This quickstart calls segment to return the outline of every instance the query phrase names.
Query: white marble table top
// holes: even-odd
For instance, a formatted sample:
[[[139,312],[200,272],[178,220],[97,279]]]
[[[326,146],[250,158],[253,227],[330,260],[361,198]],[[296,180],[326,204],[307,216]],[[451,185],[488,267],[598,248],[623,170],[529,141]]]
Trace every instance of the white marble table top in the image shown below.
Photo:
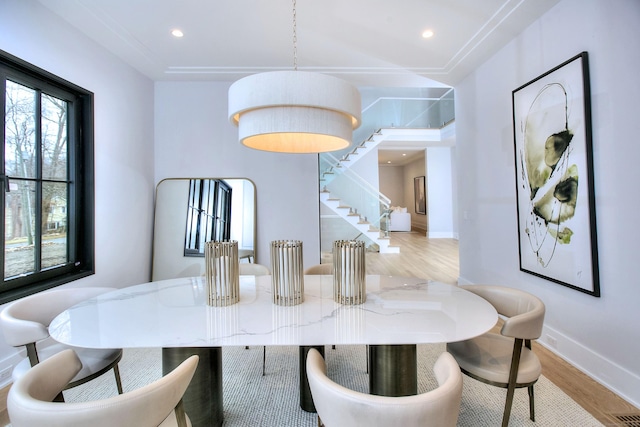
[[[52,338],[66,344],[91,348],[180,347],[202,347],[264,345],[385,344],[409,344],[451,342],[470,338],[488,331],[497,322],[497,313],[489,303],[476,295],[454,286],[415,278],[367,275],[367,301],[362,305],[344,306],[333,301],[332,276],[311,275],[304,278],[305,301],[301,304],[288,307],[274,305],[271,300],[271,276],[240,276],[241,297],[239,303],[226,307],[211,307],[206,304],[206,283],[204,277],[184,278],[145,283],[107,293],[70,308],[55,318],[49,329]]]

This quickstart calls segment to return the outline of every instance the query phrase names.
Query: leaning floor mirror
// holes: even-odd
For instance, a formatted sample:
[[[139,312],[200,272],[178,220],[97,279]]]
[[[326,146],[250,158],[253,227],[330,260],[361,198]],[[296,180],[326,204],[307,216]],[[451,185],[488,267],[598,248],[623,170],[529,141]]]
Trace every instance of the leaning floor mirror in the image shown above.
[[[240,262],[251,262],[255,261],[256,235],[256,194],[254,182],[243,178],[169,178],[161,181],[156,188],[152,266],[151,280],[155,281],[183,277],[201,276],[205,270],[204,248],[207,241],[219,241],[234,240],[238,241]]]

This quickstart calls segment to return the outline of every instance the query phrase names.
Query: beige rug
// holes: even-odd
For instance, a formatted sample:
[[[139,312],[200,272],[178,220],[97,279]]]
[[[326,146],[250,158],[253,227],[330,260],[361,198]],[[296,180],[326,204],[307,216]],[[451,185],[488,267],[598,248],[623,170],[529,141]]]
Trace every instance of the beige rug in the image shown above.
[[[266,376],[262,376],[262,347],[252,347],[247,350],[243,347],[223,348],[224,426],[317,426],[316,415],[304,411],[299,407],[298,392],[298,347],[267,347]],[[535,387],[536,411],[536,423],[528,419],[528,397],[526,389],[516,390],[509,426],[555,427],[562,426],[603,426],[545,377],[541,377]],[[465,376],[462,400],[458,426],[500,426],[506,390],[483,384]],[[329,376],[335,381],[352,389],[364,392],[368,392],[368,380],[364,346],[338,346],[334,351],[328,346],[325,352]],[[126,350],[120,368],[125,391],[134,389],[161,377],[161,349],[131,349]],[[107,374],[89,383],[64,392],[67,401],[93,400],[117,394],[113,375]],[[431,368],[437,357],[444,349],[444,345],[418,345],[418,391],[423,392],[435,388],[436,384]]]

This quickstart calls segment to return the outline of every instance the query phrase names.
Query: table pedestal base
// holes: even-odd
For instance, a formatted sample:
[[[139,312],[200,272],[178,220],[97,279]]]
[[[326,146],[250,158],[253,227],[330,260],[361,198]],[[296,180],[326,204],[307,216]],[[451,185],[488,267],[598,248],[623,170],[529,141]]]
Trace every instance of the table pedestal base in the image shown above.
[[[413,395],[417,394],[417,346],[415,345],[369,345],[369,378],[370,394],[395,397]]]
[[[316,412],[316,410],[312,397],[308,381],[306,369],[306,359],[308,351],[312,348],[314,348],[319,351],[323,358],[325,354],[324,346],[299,346],[299,372],[300,382],[299,386],[300,392],[300,407],[307,412]]]
[[[193,427],[217,427],[222,426],[223,420],[222,354],[222,347],[203,348],[162,348],[162,371],[164,376],[193,354],[199,355],[199,363],[192,380],[183,397],[184,408],[192,423]]]

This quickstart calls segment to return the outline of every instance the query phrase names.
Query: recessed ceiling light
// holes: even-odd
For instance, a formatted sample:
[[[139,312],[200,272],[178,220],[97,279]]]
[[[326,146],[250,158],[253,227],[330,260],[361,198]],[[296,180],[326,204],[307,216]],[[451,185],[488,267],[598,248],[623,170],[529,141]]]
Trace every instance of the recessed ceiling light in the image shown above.
[[[386,162],[389,164],[392,162],[390,160]]]
[[[434,33],[433,30],[427,29],[429,30],[425,30],[422,34],[422,37],[425,38],[429,38],[433,37]]]
[[[171,34],[175,37],[179,38],[184,36],[183,32],[181,30],[177,29],[173,29],[171,32]]]
[[[403,153],[402,156],[406,156],[406,153]]]

